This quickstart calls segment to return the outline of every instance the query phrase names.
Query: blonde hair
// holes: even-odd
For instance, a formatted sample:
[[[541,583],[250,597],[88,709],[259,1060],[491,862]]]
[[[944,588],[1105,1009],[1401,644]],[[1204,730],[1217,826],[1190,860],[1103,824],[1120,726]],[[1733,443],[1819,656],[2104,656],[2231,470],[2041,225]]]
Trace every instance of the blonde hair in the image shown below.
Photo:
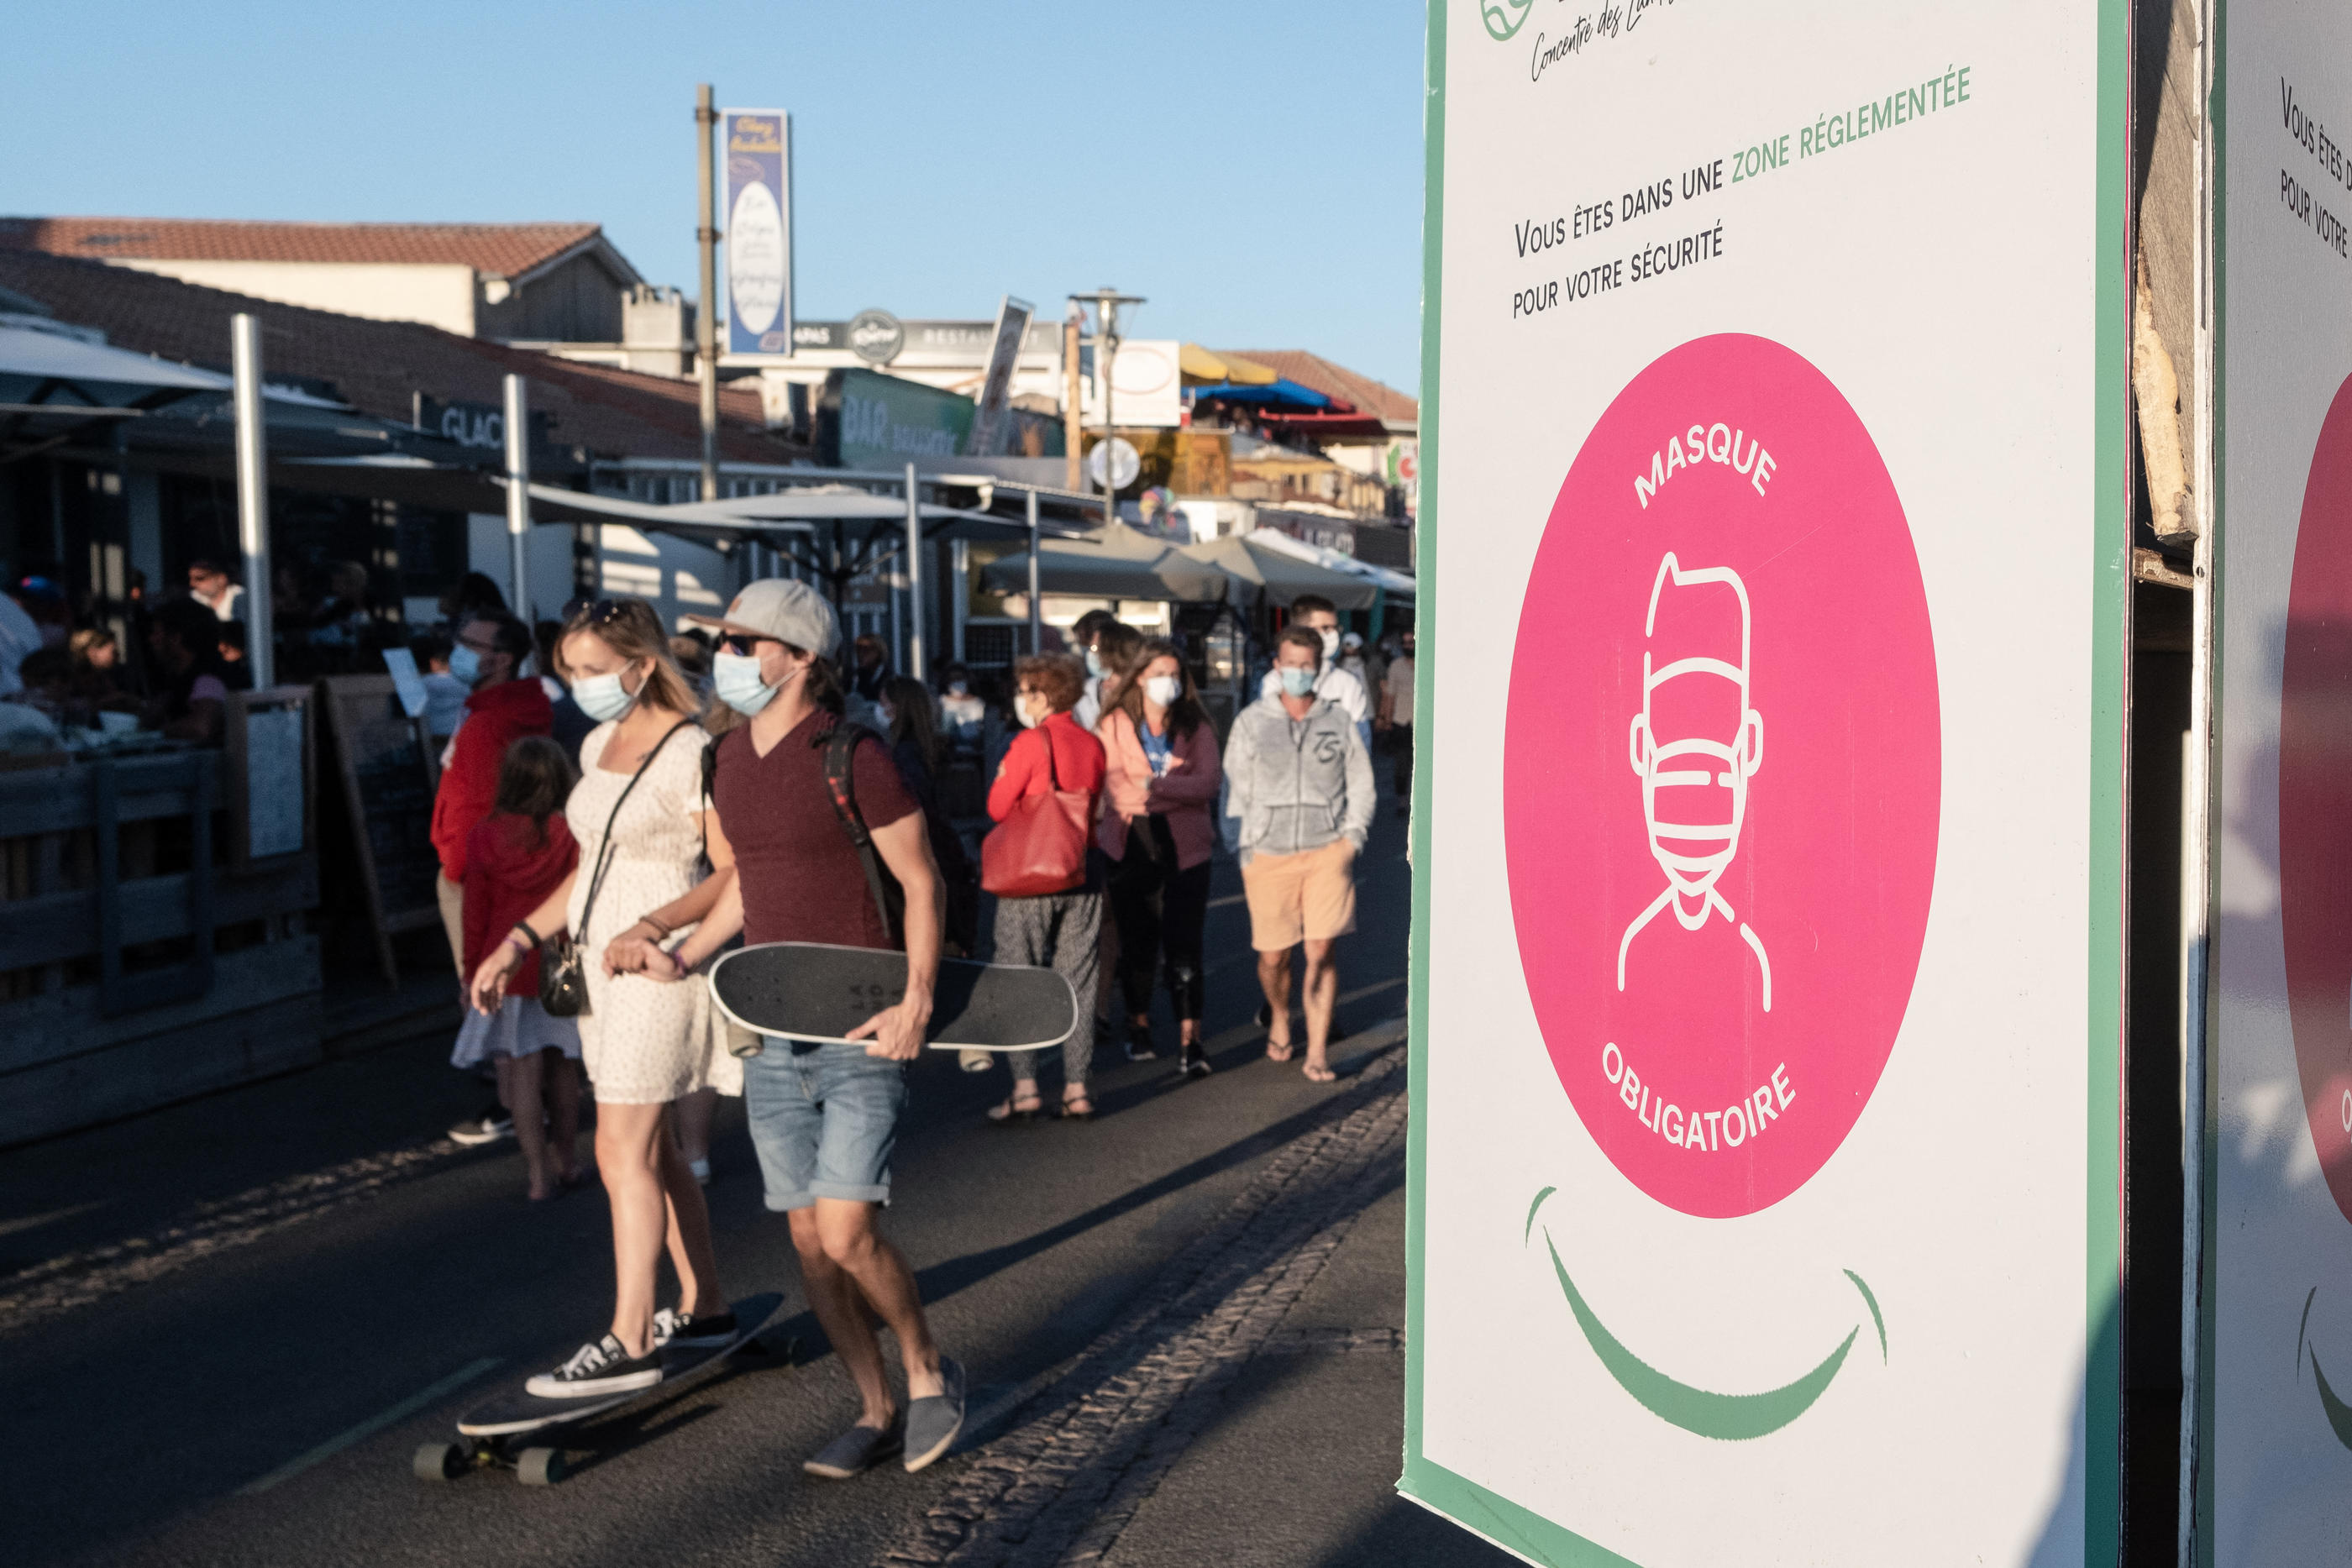
[[[573,635],[593,634],[625,661],[652,660],[652,667],[639,694],[640,700],[687,717],[700,717],[704,706],[693,685],[685,677],[669,648],[669,637],[650,604],[637,597],[601,599],[579,610],[566,622],[557,640],[554,658],[555,673],[569,683],[572,676],[562,650]]]

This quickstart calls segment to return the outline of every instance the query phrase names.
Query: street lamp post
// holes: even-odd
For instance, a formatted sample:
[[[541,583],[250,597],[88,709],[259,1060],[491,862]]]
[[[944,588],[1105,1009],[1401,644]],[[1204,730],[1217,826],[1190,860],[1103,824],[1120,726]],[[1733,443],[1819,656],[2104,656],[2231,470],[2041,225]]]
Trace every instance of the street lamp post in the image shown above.
[[[1125,296],[1108,285],[1094,292],[1069,296],[1073,303],[1092,302],[1097,310],[1097,381],[1102,402],[1104,442],[1112,440],[1113,423],[1112,368],[1119,339],[1118,317],[1120,306],[1139,306],[1147,301],[1144,297]],[[1108,451],[1105,455],[1104,507],[1106,526],[1114,517],[1118,486],[1111,477],[1114,471]]]

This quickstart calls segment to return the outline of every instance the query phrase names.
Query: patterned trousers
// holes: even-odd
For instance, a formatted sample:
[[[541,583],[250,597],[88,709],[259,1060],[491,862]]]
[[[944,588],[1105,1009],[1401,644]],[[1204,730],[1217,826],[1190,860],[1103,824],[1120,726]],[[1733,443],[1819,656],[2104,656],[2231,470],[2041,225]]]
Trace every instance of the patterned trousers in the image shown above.
[[[1104,894],[1097,890],[1025,897],[1000,897],[996,903],[995,962],[1046,967],[1065,977],[1076,995],[1076,1026],[1061,1048],[1066,1083],[1082,1083],[1087,1081],[1093,1051]],[[1047,1048],[1010,1053],[1014,1079],[1034,1082],[1047,1055]]]

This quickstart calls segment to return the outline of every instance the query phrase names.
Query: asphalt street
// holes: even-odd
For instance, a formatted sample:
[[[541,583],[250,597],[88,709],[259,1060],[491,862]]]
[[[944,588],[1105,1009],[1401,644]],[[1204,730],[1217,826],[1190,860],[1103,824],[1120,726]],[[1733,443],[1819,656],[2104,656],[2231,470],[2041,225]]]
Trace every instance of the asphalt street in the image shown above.
[[[480,1100],[433,1036],[0,1157],[0,1459],[11,1479],[6,1555],[13,1563],[841,1563],[883,1561],[1189,1563],[1501,1563],[1501,1554],[1396,1498],[1402,1377],[1402,1046],[1410,872],[1387,800],[1361,869],[1360,931],[1343,946],[1341,1082],[1321,1087],[1264,1060],[1237,872],[1220,861],[1210,919],[1212,1079],[1186,1085],[1160,1062],[1097,1061],[1097,1121],[997,1129],[981,1122],[1003,1077],[962,1075],[943,1053],[919,1065],[887,1229],[915,1262],[940,1342],[971,1368],[974,1425],[955,1454],[918,1477],[889,1468],[844,1484],[804,1477],[798,1463],[855,1416],[855,1398],[803,1305],[783,1221],[765,1210],[738,1104],[722,1110],[710,1197],[730,1294],[785,1293],[761,1354],[581,1432],[563,1484],[537,1490],[496,1470],[431,1484],[411,1475],[408,1457],[472,1402],[556,1361],[604,1326],[611,1292],[605,1207],[595,1187],[551,1205],[528,1205],[513,1145],[461,1151],[437,1134]],[[992,1468],[1035,1463],[1062,1490],[992,1487]],[[1125,1402],[1093,1439],[1088,1424],[1113,1385]],[[1233,1324],[1206,1356],[1190,1348],[1215,1322]],[[1062,1534],[1009,1521],[1025,1507]]]

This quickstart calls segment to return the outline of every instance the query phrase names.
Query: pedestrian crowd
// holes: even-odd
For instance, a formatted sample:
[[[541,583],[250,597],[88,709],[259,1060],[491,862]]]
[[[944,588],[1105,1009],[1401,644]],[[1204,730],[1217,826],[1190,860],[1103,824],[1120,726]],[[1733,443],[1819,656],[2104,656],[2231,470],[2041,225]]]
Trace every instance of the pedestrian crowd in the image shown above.
[[[703,1190],[715,1101],[740,1095],[769,1208],[783,1213],[813,1309],[858,1389],[857,1419],[804,1464],[813,1474],[846,1479],[892,1457],[918,1470],[948,1450],[964,1421],[964,1370],[935,1343],[911,1268],[878,1228],[907,1092],[906,1067],[925,1047],[942,959],[976,957],[1054,970],[1074,993],[1076,1026],[1057,1045],[963,1055],[967,1070],[1008,1069],[1007,1092],[986,1114],[998,1126],[1093,1118],[1092,1066],[1098,1036],[1139,1061],[1170,1051],[1181,1079],[1206,1077],[1204,930],[1218,844],[1239,862],[1257,966],[1267,1058],[1329,1083],[1338,940],[1353,927],[1355,867],[1374,814],[1373,736],[1392,751],[1412,724],[1409,640],[1381,672],[1326,602],[1294,604],[1260,695],[1234,717],[1223,745],[1181,646],[1094,612],[1069,629],[1066,651],[1018,659],[1010,671],[1009,728],[982,795],[953,802],[967,758],[987,756],[997,715],[956,665],[932,685],[895,673],[871,638],[845,649],[833,605],[803,580],[755,580],[688,636],[672,637],[643,600],[599,599],[539,633],[493,601],[457,606],[446,643],[416,648],[448,738],[432,823],[447,941],[470,1006],[451,1061],[495,1071],[499,1103],[455,1131],[470,1141],[516,1137],[532,1201],[552,1201],[586,1179],[576,1147],[583,1076],[595,1103],[594,1167],[610,1202],[614,1281],[611,1322],[572,1355],[529,1380],[531,1394],[562,1400],[653,1387],[677,1350],[727,1345],[739,1332],[723,1292]],[[904,953],[904,993],[838,1040],[753,1033],[717,1005],[705,976],[736,943],[808,943]],[[877,1324],[897,1340],[905,1398],[887,1376]],[[1152,1003],[1164,987],[1177,1034],[1154,1038]],[[983,812],[990,826],[973,852],[954,821]],[[994,899],[991,942],[978,929],[983,893]],[[666,1254],[677,1293],[659,1299]],[[1295,977],[1305,1031],[1292,1027]],[[1058,1058],[1058,1092],[1040,1087]]]

